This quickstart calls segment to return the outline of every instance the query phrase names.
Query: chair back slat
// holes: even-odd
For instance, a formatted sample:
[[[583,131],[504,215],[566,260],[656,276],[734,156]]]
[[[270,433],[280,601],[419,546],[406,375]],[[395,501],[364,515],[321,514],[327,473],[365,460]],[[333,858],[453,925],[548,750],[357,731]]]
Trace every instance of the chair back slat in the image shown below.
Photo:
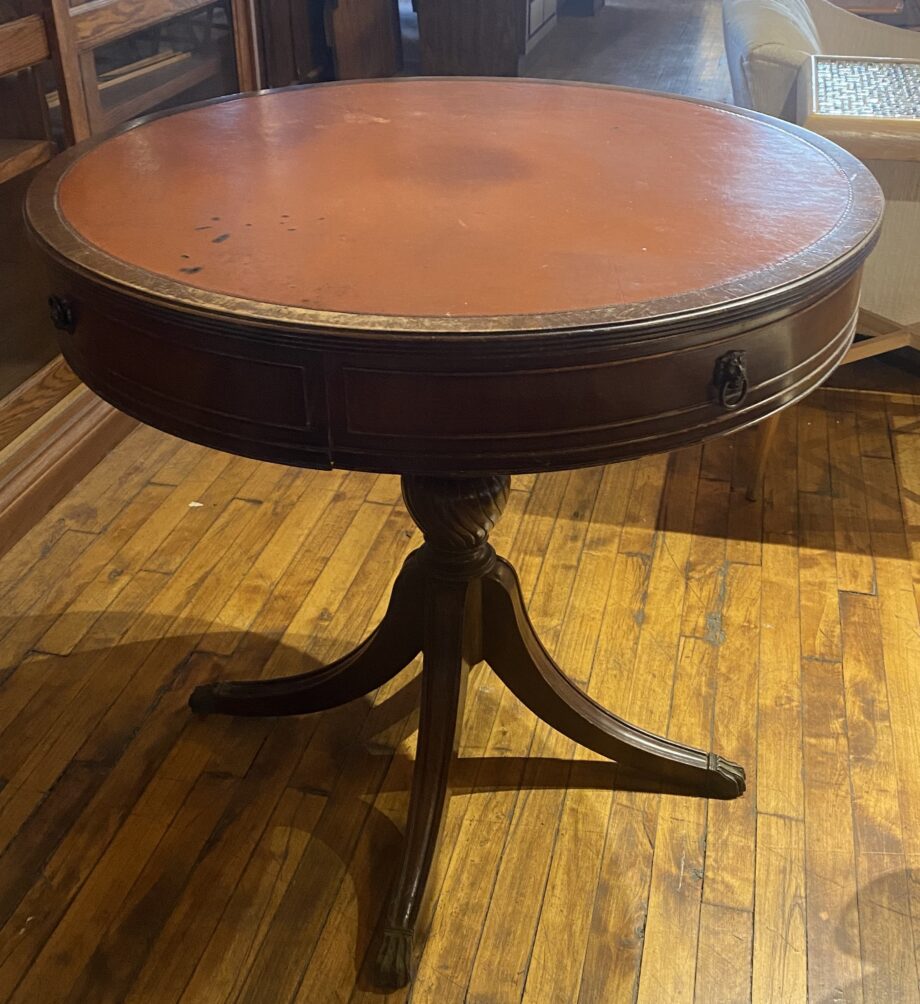
[[[49,58],[50,53],[44,22],[39,16],[31,15],[0,25],[0,76],[33,66]]]

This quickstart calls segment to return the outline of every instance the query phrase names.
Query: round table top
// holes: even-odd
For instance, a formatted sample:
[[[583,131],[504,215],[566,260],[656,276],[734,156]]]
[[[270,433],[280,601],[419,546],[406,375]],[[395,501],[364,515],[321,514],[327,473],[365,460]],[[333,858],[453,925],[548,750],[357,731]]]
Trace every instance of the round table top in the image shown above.
[[[242,96],[160,116],[72,151],[49,168],[29,195],[32,226],[50,249],[90,272],[162,300],[312,327],[411,332],[556,329],[730,308],[734,302],[773,296],[830,268],[871,240],[881,214],[881,196],[869,172],[841,149],[792,125],[740,110],[646,92],[562,82],[436,78],[342,83]]]

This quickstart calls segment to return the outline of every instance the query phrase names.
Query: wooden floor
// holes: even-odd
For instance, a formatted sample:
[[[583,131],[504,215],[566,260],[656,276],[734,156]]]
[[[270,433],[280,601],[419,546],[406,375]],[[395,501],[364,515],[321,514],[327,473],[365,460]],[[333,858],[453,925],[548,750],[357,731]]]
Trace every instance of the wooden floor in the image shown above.
[[[714,101],[731,101],[731,87],[722,32],[721,0],[610,0],[594,17],[559,17],[556,27],[522,60],[521,72],[523,76],[590,81],[679,93]]]
[[[742,488],[751,435],[605,469],[519,478],[494,540],[518,565],[536,624],[552,653],[598,700],[650,729],[718,750],[748,767],[749,791],[739,802],[719,803],[617,789],[617,770],[540,726],[482,665],[475,672],[444,842],[437,909],[413,990],[380,997],[365,985],[362,969],[400,842],[412,763],[417,690],[411,670],[369,700],[310,719],[267,721],[193,717],[183,703],[194,685],[215,676],[275,675],[333,658],[355,644],[378,616],[401,557],[418,543],[392,477],[295,471],[225,456],[140,428],[0,562],[0,776],[0,1001],[43,1002],[403,1002],[439,1004],[804,1001],[917,1002],[920,912],[920,398],[824,391],[784,416],[761,503],[746,503]]]
[[[0,561],[0,1000],[20,1004],[361,1002],[365,1004],[591,1004],[765,1001],[882,1004],[920,1001],[920,398],[825,391],[785,416],[760,505],[744,502],[742,484],[752,436],[608,469],[518,479],[494,542],[518,564],[538,628],[552,652],[597,699],[649,728],[719,751],[748,767],[749,793],[737,803],[712,803],[617,789],[617,771],[539,726],[482,666],[476,669],[443,848],[437,908],[413,992],[380,996],[367,987],[362,969],[400,842],[412,763],[417,692],[411,670],[374,698],[313,719],[270,722],[196,719],[184,707],[193,686],[217,675],[284,674],[344,653],[373,625],[403,555],[418,543],[392,478],[289,471],[216,454],[141,428]],[[529,58],[526,72],[656,87],[717,99],[728,97],[717,0],[623,0],[593,19],[564,22]]]

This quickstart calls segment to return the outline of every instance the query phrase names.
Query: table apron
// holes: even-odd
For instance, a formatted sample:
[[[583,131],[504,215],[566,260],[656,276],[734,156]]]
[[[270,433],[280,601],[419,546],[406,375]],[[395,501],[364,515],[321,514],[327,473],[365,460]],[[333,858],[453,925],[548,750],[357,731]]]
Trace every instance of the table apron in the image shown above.
[[[489,350],[435,342],[391,350],[358,347],[330,332],[328,349],[261,332],[229,318],[218,331],[176,311],[150,311],[127,295],[92,295],[73,274],[62,270],[52,276],[54,290],[74,303],[74,330],[61,332],[62,351],[70,364],[92,389],[118,408],[164,431],[229,452],[305,467],[341,467],[396,473],[467,474],[489,472],[513,473],[587,466],[675,448],[749,425],[803,397],[831,373],[851,343],[858,304],[859,272],[813,302],[806,301],[785,313],[683,337],[598,341],[563,332],[543,348],[515,352],[513,335]],[[723,407],[717,385],[720,367],[730,353],[740,353],[747,380],[745,398],[734,408]]]

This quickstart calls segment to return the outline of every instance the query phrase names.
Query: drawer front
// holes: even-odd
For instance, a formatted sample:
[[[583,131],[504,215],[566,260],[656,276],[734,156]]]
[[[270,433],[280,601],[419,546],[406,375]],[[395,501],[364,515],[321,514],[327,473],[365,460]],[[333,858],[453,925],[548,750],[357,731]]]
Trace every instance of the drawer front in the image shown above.
[[[325,415],[322,353],[292,349],[238,333],[213,333],[174,313],[148,312],[135,301],[81,288],[81,284],[55,277],[52,288],[73,306],[74,330],[60,332],[61,351],[73,369],[95,392],[121,410],[150,425],[183,438],[237,454],[309,467],[329,467],[328,436]]]
[[[498,361],[478,358],[476,352],[458,353],[451,366],[410,358],[402,362],[390,355],[357,354],[340,356],[330,362],[328,395],[335,461],[345,466],[371,466],[375,469],[450,472],[535,470],[589,465],[664,450],[726,432],[758,420],[808,393],[835,367],[853,339],[859,282],[853,282],[808,309],[753,329],[655,353],[652,341],[630,347],[564,354]],[[744,371],[744,386],[731,386],[720,401],[726,366],[731,360]]]

